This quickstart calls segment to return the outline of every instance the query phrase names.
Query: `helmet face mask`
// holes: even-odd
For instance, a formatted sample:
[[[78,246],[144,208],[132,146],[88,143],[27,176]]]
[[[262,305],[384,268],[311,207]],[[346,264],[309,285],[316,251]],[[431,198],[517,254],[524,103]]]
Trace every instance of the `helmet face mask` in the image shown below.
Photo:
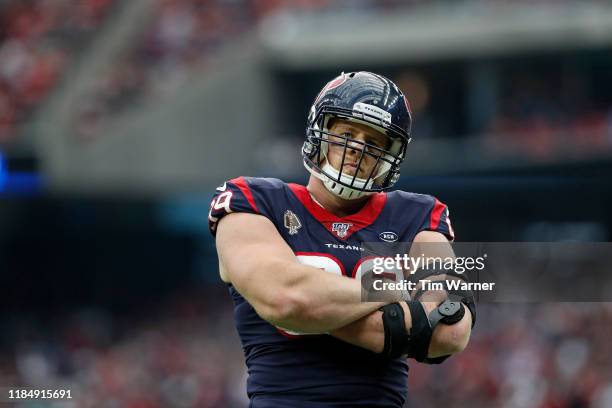
[[[401,154],[399,150],[403,145],[396,140],[390,140],[389,148],[385,149],[369,142],[356,140],[345,134],[332,133],[325,126],[324,130],[311,129],[313,134],[306,143],[318,146],[316,157],[312,161],[312,165],[318,164],[320,174],[326,177],[326,181],[332,181],[343,187],[363,192],[381,191],[386,176],[391,168],[399,166],[400,162],[397,157]],[[351,175],[341,170],[350,161],[348,152],[351,150],[357,151],[357,156],[352,164],[356,164],[354,174]],[[341,149],[342,152],[340,162],[336,164],[337,168],[333,166],[330,160],[330,148]],[[365,171],[367,161],[375,163],[369,169]],[[359,173],[363,171],[367,173],[359,177]],[[352,198],[358,194],[347,194]]]
[[[369,193],[390,189],[399,177],[399,167],[405,156],[407,144],[410,140],[411,113],[405,97],[393,82],[381,76],[366,72],[343,74],[327,84],[317,97],[309,115],[305,141],[302,151],[305,167],[316,177],[321,180],[328,190],[342,199],[355,199]],[[329,124],[332,117],[367,126],[380,133],[387,135],[390,142],[386,149],[367,142],[355,140],[346,135],[341,135],[330,132]],[[348,150],[357,150],[358,156],[355,170],[353,175],[343,171]],[[342,157],[338,170],[328,160],[329,146],[343,148]],[[366,173],[358,177],[359,172],[363,170],[362,164],[375,160],[374,165]]]

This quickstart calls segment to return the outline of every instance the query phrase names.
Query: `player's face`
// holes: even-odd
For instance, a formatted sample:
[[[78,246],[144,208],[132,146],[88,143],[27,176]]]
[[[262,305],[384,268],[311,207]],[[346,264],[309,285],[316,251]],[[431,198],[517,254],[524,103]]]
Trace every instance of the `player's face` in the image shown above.
[[[354,176],[357,171],[357,178],[367,178],[371,173],[373,178],[379,169],[373,169],[377,164],[377,157],[383,155],[382,150],[387,150],[390,146],[390,138],[384,134],[369,126],[340,119],[332,119],[328,128],[329,132],[343,137],[328,136],[328,140],[335,143],[329,143],[327,158],[329,162],[335,169],[343,172],[343,174]],[[344,137],[348,137],[348,141],[343,168],[340,169],[343,159],[345,141]],[[365,149],[359,168],[357,168],[362,152]],[[376,147],[368,147],[361,143],[366,143]]]

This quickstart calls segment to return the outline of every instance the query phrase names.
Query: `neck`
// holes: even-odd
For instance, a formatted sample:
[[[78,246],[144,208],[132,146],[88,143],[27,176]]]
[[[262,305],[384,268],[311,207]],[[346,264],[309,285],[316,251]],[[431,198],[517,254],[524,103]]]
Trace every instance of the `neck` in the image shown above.
[[[356,213],[363,208],[369,199],[369,194],[354,200],[347,200],[340,198],[333,194],[324,186],[322,181],[311,175],[307,187],[307,189],[316,201],[328,211],[337,216],[342,217]]]

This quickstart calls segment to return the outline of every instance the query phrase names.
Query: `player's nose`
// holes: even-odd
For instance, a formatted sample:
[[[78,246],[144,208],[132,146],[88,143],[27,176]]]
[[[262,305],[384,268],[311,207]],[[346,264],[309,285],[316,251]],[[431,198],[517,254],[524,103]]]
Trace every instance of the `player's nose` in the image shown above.
[[[347,144],[350,149],[354,151],[360,151],[364,149],[365,139],[365,138],[364,134],[360,132],[356,134],[349,140]]]

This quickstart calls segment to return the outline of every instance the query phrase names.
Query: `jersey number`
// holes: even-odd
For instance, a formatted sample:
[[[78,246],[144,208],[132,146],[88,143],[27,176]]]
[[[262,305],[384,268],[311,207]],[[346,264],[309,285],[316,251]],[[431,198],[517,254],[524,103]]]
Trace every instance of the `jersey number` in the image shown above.
[[[232,191],[226,191],[214,198],[211,202],[210,210],[208,216],[209,221],[213,224],[213,229],[216,228],[216,224],[219,218],[212,215],[213,210],[218,211],[223,209],[227,215],[232,212],[230,205],[231,200],[232,196]]]
[[[310,266],[341,276],[345,276],[344,266],[338,259],[330,255],[319,253],[297,253],[296,256],[299,262],[302,264]],[[353,270],[351,276],[355,279],[361,279],[362,272],[364,268],[371,269],[372,258],[366,258],[358,261]],[[300,337],[308,334],[290,331],[285,329],[277,328],[281,333],[288,337]],[[309,333],[313,335],[317,333]]]

